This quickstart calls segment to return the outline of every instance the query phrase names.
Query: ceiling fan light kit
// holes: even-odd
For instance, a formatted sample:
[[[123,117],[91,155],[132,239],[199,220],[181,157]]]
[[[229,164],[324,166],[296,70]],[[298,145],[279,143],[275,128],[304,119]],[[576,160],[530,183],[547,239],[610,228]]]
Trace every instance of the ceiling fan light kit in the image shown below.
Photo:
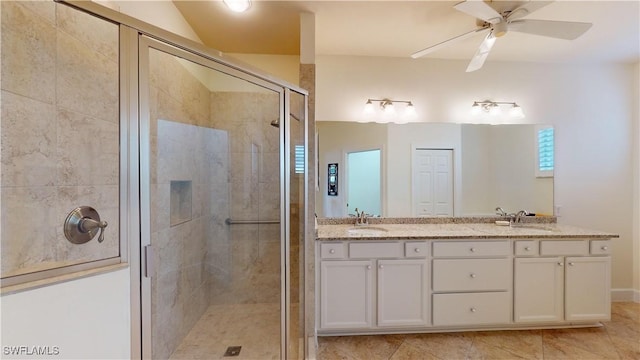
[[[511,31],[531,34],[566,40],[574,40],[586,32],[592,25],[591,23],[564,21],[521,19],[523,17],[551,3],[551,1],[529,1],[517,8],[499,13],[487,3],[481,0],[468,0],[454,5],[455,9],[476,18],[479,23],[479,27],[475,29],[421,50],[411,55],[412,58],[419,58],[479,33],[489,32],[471,60],[466,70],[468,72],[476,71],[482,67],[490,52],[496,39],[505,35]]]

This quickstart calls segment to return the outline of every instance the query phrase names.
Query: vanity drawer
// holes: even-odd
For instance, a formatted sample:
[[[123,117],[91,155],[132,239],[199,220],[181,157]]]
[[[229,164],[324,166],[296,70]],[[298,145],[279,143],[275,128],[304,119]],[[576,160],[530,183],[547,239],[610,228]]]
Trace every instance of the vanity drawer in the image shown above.
[[[590,254],[595,255],[607,255],[611,253],[611,241],[609,240],[592,240],[590,243]]]
[[[539,254],[539,246],[537,241],[531,240],[519,240],[515,242],[515,256],[535,256]]]
[[[345,248],[346,248],[345,243],[339,242],[334,243],[321,243],[320,245],[321,259],[340,259],[345,258],[346,253]]]
[[[470,291],[509,290],[511,281],[510,273],[510,263],[508,259],[433,259],[433,291]]]
[[[508,241],[448,241],[444,242],[434,242],[433,249],[433,257],[476,257],[499,256],[508,256],[510,253],[510,245]]]
[[[403,244],[399,242],[377,242],[373,243],[369,242],[351,242],[349,245],[349,258],[400,258],[404,256]]]
[[[540,241],[540,255],[589,255],[589,242],[584,240],[561,240],[557,241]]]
[[[510,322],[510,316],[511,310],[509,292],[493,292],[489,293],[467,293],[445,294],[433,294],[433,326],[460,326],[490,324],[505,324]]]
[[[428,253],[428,242],[405,242],[405,257],[410,258],[422,258],[427,257]]]

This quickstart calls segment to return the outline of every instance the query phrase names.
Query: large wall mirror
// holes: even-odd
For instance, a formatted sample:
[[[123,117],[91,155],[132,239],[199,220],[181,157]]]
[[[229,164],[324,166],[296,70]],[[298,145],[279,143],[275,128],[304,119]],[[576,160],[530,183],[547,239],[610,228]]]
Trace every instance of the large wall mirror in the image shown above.
[[[348,204],[349,174],[348,154],[366,149],[381,148],[380,164],[381,176],[380,194],[372,192],[371,196],[381,196],[381,217],[443,216],[436,212],[432,215],[419,209],[424,209],[423,198],[438,203],[438,198],[451,199],[444,195],[452,195],[453,216],[486,216],[495,214],[495,208],[499,206],[509,212],[515,212],[522,209],[538,214],[553,215],[553,176],[548,173],[543,176],[538,170],[539,131],[540,125],[526,124],[504,125],[436,123],[385,124],[323,121],[316,123],[318,134],[318,157],[320,173],[316,198],[316,212],[319,217],[344,217],[359,204]],[[446,175],[440,169],[438,159],[433,160],[433,171],[425,176],[420,170],[421,150],[439,150],[451,154]],[[326,170],[329,163],[339,163],[339,190],[337,195],[328,195]],[[431,197],[425,194],[418,186],[435,189]],[[373,212],[361,207],[363,211]]]

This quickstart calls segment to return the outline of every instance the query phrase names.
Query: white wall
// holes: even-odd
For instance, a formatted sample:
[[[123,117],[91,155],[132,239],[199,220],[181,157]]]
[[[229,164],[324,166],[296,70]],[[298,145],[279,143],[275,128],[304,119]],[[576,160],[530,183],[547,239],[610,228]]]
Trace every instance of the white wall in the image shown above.
[[[26,346],[30,348],[34,346],[48,347],[52,352],[56,346],[59,350],[59,355],[46,358],[74,359],[124,359],[130,357],[130,314],[129,269],[125,268],[117,271],[6,296],[0,298],[3,358],[44,358],[46,357],[29,356],[23,352],[20,357],[5,353],[5,347]]]
[[[634,258],[640,256],[634,251],[633,226],[640,214],[633,212],[633,170],[640,165],[632,160],[634,122],[638,122],[637,110],[638,98],[632,89],[637,88],[638,78],[633,66],[608,64],[578,65],[489,62],[479,72],[465,73],[466,61],[428,59],[321,56],[317,58],[316,121],[351,121],[361,119],[363,106],[367,98],[388,98],[413,101],[419,114],[417,121],[440,122],[464,122],[469,120],[468,109],[475,100],[514,101],[521,105],[526,115],[525,122],[552,124],[556,129],[555,205],[561,205],[561,223],[619,233],[621,238],[616,240],[613,253],[613,288],[630,289],[634,286]],[[518,149],[504,149],[516,156]],[[389,163],[398,160],[389,155]]]

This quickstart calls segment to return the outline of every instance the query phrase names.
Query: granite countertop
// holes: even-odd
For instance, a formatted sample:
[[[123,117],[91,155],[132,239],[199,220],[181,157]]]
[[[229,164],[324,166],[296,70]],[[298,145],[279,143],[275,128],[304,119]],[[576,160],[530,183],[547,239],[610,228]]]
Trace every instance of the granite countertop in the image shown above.
[[[461,222],[452,223],[448,222],[440,223],[416,223],[412,224],[402,223],[379,223],[360,226],[355,226],[351,224],[320,224],[317,228],[317,241],[344,240],[434,239],[573,239],[580,238],[601,239],[618,238],[620,235],[600,231],[587,229],[566,225],[560,225],[554,222],[546,222],[538,223],[532,222],[513,226],[500,226],[492,222],[473,223]]]

